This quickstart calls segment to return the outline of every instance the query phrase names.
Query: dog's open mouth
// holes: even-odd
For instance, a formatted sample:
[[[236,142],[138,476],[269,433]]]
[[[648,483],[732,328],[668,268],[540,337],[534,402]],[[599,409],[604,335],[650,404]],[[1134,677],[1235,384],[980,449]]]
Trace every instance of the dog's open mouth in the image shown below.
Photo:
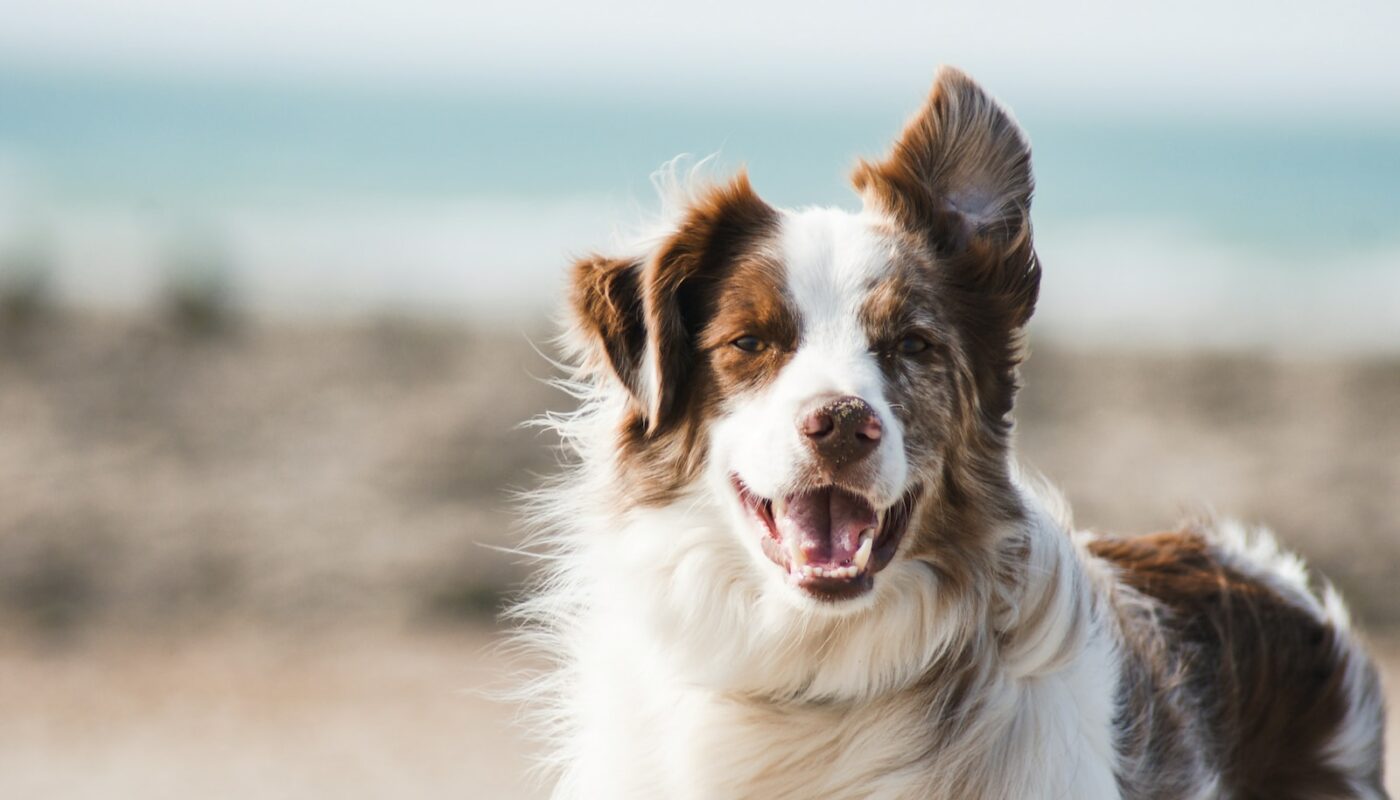
[[[761,548],[767,557],[786,571],[791,582],[821,600],[839,600],[858,596],[872,589],[875,574],[891,562],[905,533],[917,495],[914,489],[887,509],[877,510],[864,496],[836,486],[823,486],[772,500],[755,495],[736,475],[731,480],[738,496],[762,533]]]

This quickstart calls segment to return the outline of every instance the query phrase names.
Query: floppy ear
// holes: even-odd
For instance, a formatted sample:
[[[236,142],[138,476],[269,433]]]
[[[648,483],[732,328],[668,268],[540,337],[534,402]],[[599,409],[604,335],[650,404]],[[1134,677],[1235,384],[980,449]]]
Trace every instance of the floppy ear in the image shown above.
[[[681,411],[690,375],[698,358],[696,338],[712,310],[719,279],[740,249],[775,224],[778,214],[754,193],[746,175],[742,172],[727,184],[713,187],[696,195],[671,235],[648,259],[632,261],[595,256],[581,260],[574,266],[571,302],[578,325],[593,342],[594,357],[605,363],[630,394],[646,422],[646,432],[651,435],[668,427]]]
[[[859,162],[853,174],[853,182],[867,204],[877,207],[926,240],[936,253],[949,259],[964,273],[954,277],[972,290],[980,290],[997,298],[1008,315],[1005,321],[1013,327],[1024,325],[1033,310],[1039,283],[1039,269],[1031,243],[1030,207],[1033,188],[1028,142],[1008,113],[963,72],[947,66],[940,68],[924,106],[906,126],[889,156],[879,163]]]
[[[572,268],[570,302],[576,326],[588,341],[584,356],[592,370],[607,370],[639,401],[647,395],[642,370],[646,341],[646,333],[642,315],[640,280],[642,265],[639,261],[606,257],[594,254],[577,261]]]

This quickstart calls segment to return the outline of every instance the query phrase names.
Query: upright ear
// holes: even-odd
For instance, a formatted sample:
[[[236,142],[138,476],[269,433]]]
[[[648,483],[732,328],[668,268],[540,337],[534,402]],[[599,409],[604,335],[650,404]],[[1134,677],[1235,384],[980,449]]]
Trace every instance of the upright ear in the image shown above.
[[[989,292],[1004,302],[1010,326],[1023,326],[1033,310],[1040,277],[1031,240],[1030,207],[1033,188],[1029,146],[1019,127],[1005,110],[962,71],[942,66],[924,106],[906,126],[889,156],[879,163],[859,162],[852,176],[867,205],[881,209],[911,231],[922,236],[936,253],[957,262],[969,290]]]
[[[670,426],[682,411],[691,373],[698,359],[696,338],[711,313],[722,275],[740,252],[776,225],[777,213],[754,193],[746,175],[742,172],[728,183],[697,193],[668,239],[649,257],[631,260],[592,256],[575,263],[572,279],[571,304],[577,324],[591,344],[589,358],[608,369],[626,388],[646,422],[646,432],[651,435]]]

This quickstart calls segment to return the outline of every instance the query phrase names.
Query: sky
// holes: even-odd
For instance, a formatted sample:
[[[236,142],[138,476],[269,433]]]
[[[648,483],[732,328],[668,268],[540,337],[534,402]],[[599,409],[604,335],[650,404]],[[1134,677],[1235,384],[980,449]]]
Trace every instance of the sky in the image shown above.
[[[839,96],[873,92],[899,97],[924,84],[937,62],[955,63],[1006,91],[1067,103],[1108,99],[1144,111],[1160,104],[1389,116],[1400,107],[1400,4],[1393,0],[1124,2],[1120,0],[914,2],[893,0],[853,2],[718,0],[680,4],[635,0],[554,3],[421,0],[371,1],[161,0],[7,0],[0,36],[0,63],[13,67],[151,71],[180,75],[385,84],[453,83],[511,91],[690,91],[735,95],[762,103],[786,96]]]

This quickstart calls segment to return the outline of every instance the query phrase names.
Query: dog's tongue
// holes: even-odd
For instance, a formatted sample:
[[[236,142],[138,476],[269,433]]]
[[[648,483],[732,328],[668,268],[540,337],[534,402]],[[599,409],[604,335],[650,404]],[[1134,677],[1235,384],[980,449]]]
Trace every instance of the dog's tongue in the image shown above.
[[[849,565],[859,547],[862,531],[875,528],[878,521],[874,508],[863,498],[840,489],[827,488],[786,498],[786,508],[775,516],[775,522],[786,546],[792,547],[794,543],[801,549],[810,564]]]

